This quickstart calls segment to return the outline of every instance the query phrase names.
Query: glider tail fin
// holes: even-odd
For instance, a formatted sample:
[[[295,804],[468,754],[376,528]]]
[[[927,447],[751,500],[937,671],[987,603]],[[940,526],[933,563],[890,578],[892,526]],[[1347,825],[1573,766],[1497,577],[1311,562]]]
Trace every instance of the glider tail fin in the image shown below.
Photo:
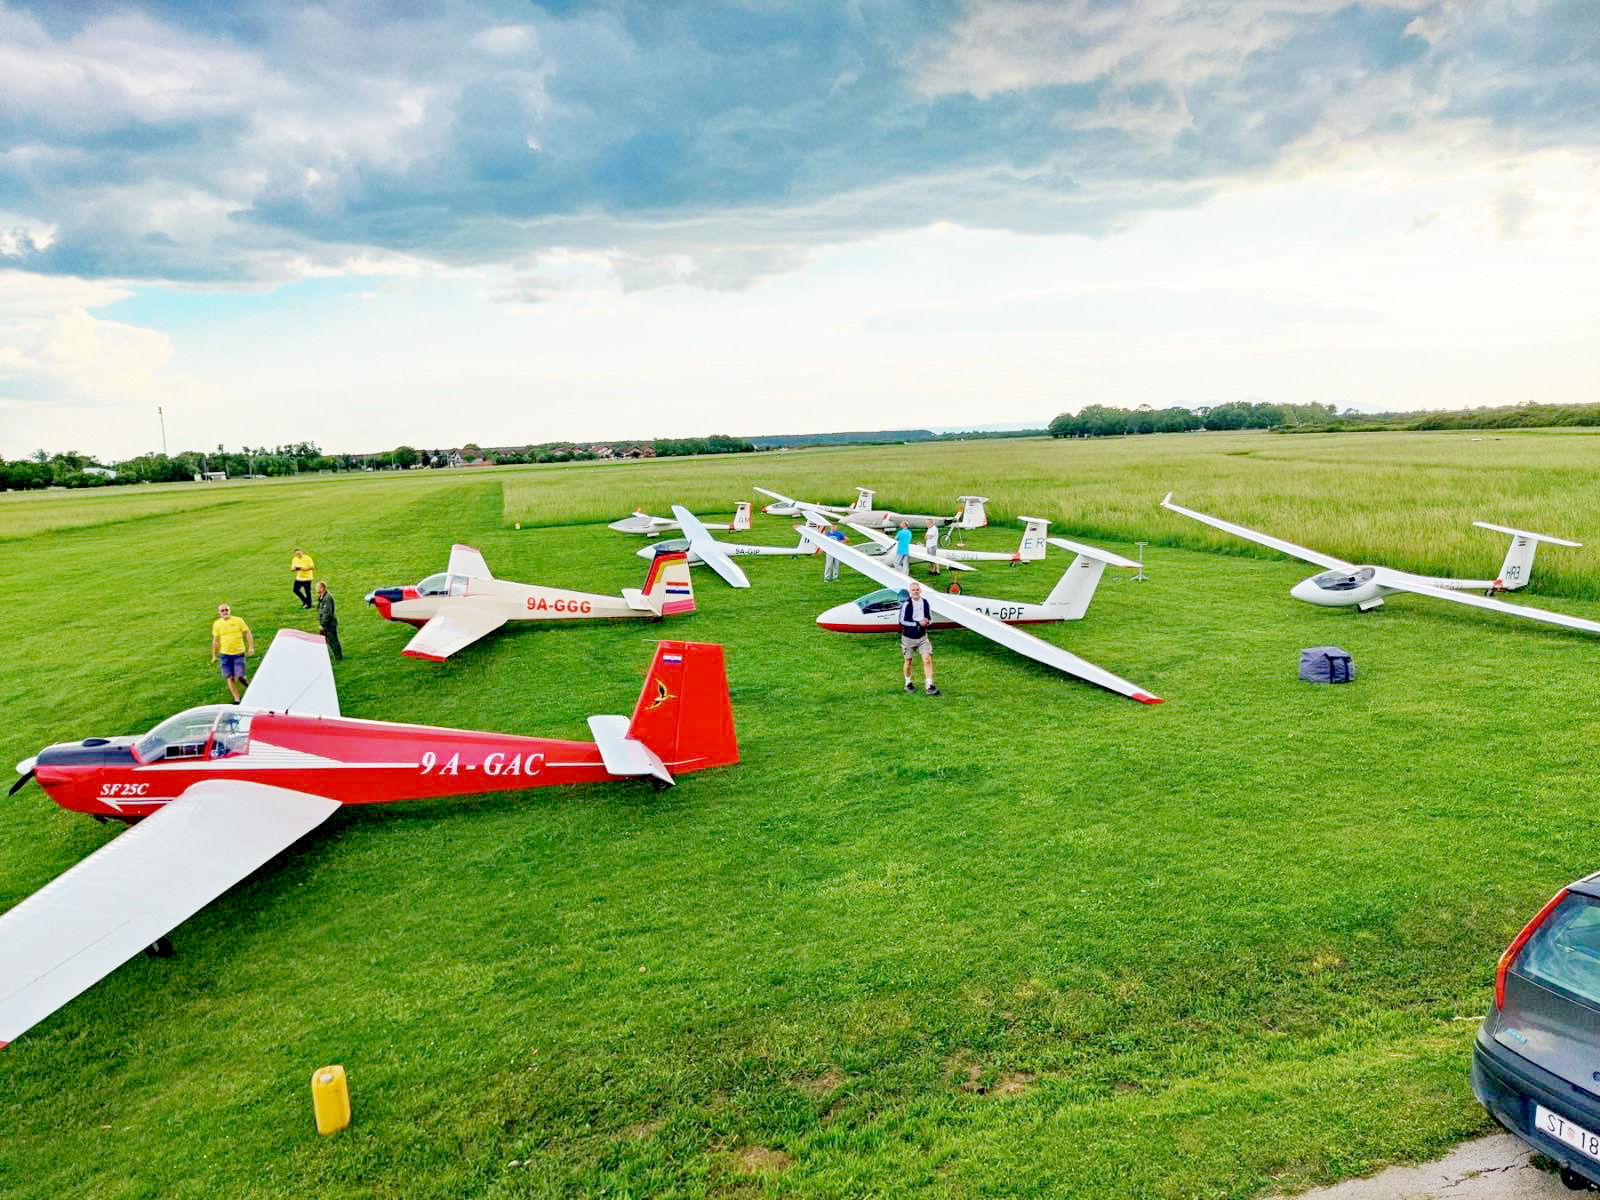
[[[694,612],[696,608],[693,592],[691,575],[685,551],[660,553],[651,560],[642,592],[646,604],[659,616],[671,616]]]
[[[1045,601],[1046,607],[1058,610],[1062,620],[1077,620],[1084,616],[1107,565],[1136,569],[1138,564],[1122,556],[1090,546],[1058,538],[1049,538],[1049,543],[1073,552],[1075,557]]]
[[[863,512],[871,511],[875,494],[874,490],[857,486],[857,497],[850,507],[850,511]]]
[[[730,524],[730,531],[748,531],[752,526],[752,504],[748,501],[737,501],[734,516]]]
[[[1530,580],[1537,546],[1541,542],[1577,548],[1581,543],[1551,536],[1528,532],[1476,520],[1473,525],[1511,536],[1511,542],[1496,581],[1497,585],[1507,590],[1518,590],[1527,586]]]
[[[739,759],[722,645],[665,640],[659,643],[626,734],[651,749],[674,775],[737,763]]]
[[[987,526],[988,520],[985,507],[988,498],[973,496],[962,496],[958,498],[957,518],[954,526],[959,529],[974,529]]]
[[[1046,533],[1049,523],[1048,519],[1025,516],[1021,516],[1025,523],[1025,527],[1017,554],[1018,561],[1025,562],[1042,560],[1046,555]]]

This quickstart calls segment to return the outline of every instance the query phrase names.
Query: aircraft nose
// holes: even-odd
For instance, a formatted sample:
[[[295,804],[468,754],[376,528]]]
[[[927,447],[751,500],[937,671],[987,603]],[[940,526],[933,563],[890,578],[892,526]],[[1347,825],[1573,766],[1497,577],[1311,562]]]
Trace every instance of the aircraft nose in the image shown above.
[[[1324,598],[1322,591],[1309,577],[1290,588],[1290,596],[1305,603],[1319,604],[1323,602]]]

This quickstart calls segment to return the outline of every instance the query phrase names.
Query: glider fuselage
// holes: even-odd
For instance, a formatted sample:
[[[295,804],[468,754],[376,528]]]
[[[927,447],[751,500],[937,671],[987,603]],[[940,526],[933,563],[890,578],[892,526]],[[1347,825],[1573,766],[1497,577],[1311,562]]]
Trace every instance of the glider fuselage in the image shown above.
[[[653,618],[658,615],[647,607],[635,609],[623,595],[604,595],[491,579],[455,577],[446,584],[447,575],[435,575],[414,586],[376,589],[369,598],[383,618],[421,626],[434,617],[446,603],[468,598],[474,605],[493,608],[510,621],[538,621],[629,618]]]
[[[321,796],[350,805],[469,795],[611,779],[594,743],[347,718],[285,715],[222,705],[188,710],[166,720],[145,736],[52,745],[39,752],[34,761],[35,778],[57,805],[73,811],[127,820],[150,815],[200,781],[219,779],[251,781]]]
[[[822,628],[837,632],[858,633],[889,633],[898,631],[898,614],[901,601],[896,590],[885,588],[829,609],[817,617],[816,622]],[[1067,619],[1062,609],[1047,605],[956,594],[945,594],[944,598],[972,611],[984,614],[1006,624],[1015,625],[1058,622]],[[957,623],[936,616],[929,628],[937,631],[958,628]]]

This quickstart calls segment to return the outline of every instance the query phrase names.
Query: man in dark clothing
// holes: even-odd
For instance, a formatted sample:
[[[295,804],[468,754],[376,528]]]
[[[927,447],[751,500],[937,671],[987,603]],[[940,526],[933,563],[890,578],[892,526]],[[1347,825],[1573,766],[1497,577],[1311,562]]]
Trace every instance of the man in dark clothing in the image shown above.
[[[335,660],[342,660],[342,648],[338,637],[334,598],[328,590],[325,582],[319,580],[316,587],[318,621],[320,629]]]
[[[904,689],[909,692],[915,691],[912,676],[912,660],[914,655],[921,654],[926,694],[937,697],[940,693],[934,682],[931,643],[928,636],[932,612],[927,600],[922,597],[921,583],[911,582],[908,597],[902,600],[899,610],[899,623],[903,661]]]

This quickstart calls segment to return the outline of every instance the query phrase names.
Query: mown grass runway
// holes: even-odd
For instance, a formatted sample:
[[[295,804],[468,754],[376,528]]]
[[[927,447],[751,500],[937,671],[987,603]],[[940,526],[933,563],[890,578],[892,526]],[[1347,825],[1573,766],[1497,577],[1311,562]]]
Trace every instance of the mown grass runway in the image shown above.
[[[1247,1196],[1294,1188],[1437,1152],[1486,1124],[1466,1086],[1469,1044],[1501,946],[1553,889],[1592,867],[1595,639],[1404,598],[1365,616],[1295,604],[1286,591],[1311,568],[1230,544],[1155,507],[1162,493],[1343,556],[1433,572],[1493,569],[1504,545],[1468,524],[1474,516],[1585,540],[1583,551],[1540,552],[1534,602],[1597,618],[1596,439],[1536,434],[1131,439],[1110,444],[988,443],[768,455],[733,460],[275,482],[177,492],[34,497],[0,505],[0,537],[18,585],[6,609],[0,747],[10,763],[54,740],[132,730],[225,693],[206,660],[210,613],[225,597],[259,633],[304,622],[287,586],[289,550],[305,543],[339,598],[347,658],[337,672],[346,713],[580,738],[589,713],[629,711],[657,635],[722,641],[727,650],[744,763],[687,778],[669,793],[621,785],[346,812],[178,929],[174,960],[135,960],[0,1054],[0,1196],[711,1196]],[[902,695],[892,642],[818,632],[814,615],[867,585],[823,584],[815,560],[746,560],[753,589],[736,593],[697,569],[699,612],[678,622],[507,631],[438,668],[400,658],[408,630],[378,622],[359,594],[440,570],[452,540],[474,542],[504,577],[602,590],[637,585],[645,565],[601,521],[679,500],[722,514],[755,483],[827,501],[869,483],[889,505],[938,512],[969,489],[1123,553],[1147,539],[1148,583],[1106,581],[1086,621],[1044,635],[1168,698],[1151,709],[1001,655],[965,633],[937,638],[941,699]],[[5,806],[0,905],[9,907],[113,835],[26,790]],[[356,1123],[328,1140],[313,1133],[307,1084],[313,1067],[336,1060],[350,1070]],[[1357,685],[1315,689],[1294,679],[1298,647],[1330,642],[1355,654]],[[1065,562],[974,572],[967,590],[1039,600]],[[787,523],[760,517],[748,541],[790,540]],[[971,545],[1009,547],[1010,526],[971,534]]]

